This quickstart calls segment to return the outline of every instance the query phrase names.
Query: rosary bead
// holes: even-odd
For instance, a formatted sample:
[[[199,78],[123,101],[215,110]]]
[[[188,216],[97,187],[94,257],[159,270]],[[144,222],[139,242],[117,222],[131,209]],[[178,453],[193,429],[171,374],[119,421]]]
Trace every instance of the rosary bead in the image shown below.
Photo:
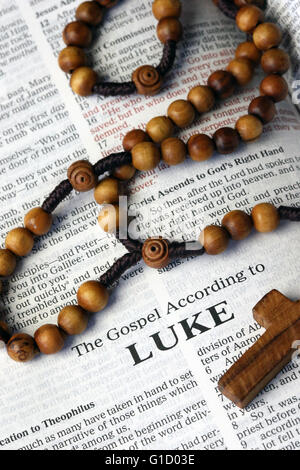
[[[10,338],[11,337],[10,332],[8,325],[4,322],[0,321],[0,341],[4,341],[2,342],[7,343]]]
[[[61,329],[67,334],[71,336],[83,333],[86,329],[88,324],[88,315],[80,306],[70,305],[63,308],[60,312],[58,318],[58,324]]]
[[[63,32],[63,39],[66,45],[69,46],[87,47],[91,44],[92,40],[92,33],[88,25],[87,25],[81,21],[75,21],[66,25]]]
[[[280,220],[278,212],[276,208],[272,204],[268,203],[262,203],[255,206],[252,211],[252,217],[254,224],[255,228],[258,232],[267,233],[273,231],[278,227]]]
[[[290,59],[288,54],[284,50],[274,48],[276,49],[271,49],[265,52],[264,53],[261,60],[261,65],[265,73],[270,74],[274,73],[282,75],[288,71],[290,67]]]
[[[288,93],[288,87],[287,83],[284,78],[279,75],[272,74],[264,78],[260,86],[260,91],[261,95],[270,97],[274,102],[279,102],[283,100],[287,97]]]
[[[241,58],[242,59],[233,59],[229,64],[227,68],[227,69],[235,78],[237,82],[240,86],[243,86],[247,84],[252,80],[254,73],[254,64],[250,60]]]
[[[162,87],[163,81],[157,69],[152,66],[148,65],[144,65],[135,70],[132,75],[132,80],[136,87],[138,94],[152,96],[158,93]]]
[[[80,67],[72,72],[70,81],[70,85],[73,91],[80,96],[89,96],[93,93],[93,89],[96,84],[98,80],[98,76],[96,72],[92,68],[88,67]]]
[[[174,137],[173,138],[169,138],[163,141],[161,145],[161,150],[162,158],[167,164],[171,166],[180,164],[185,160],[187,152],[185,143],[178,138]]]
[[[102,310],[106,307],[109,299],[109,295],[107,290],[100,282],[96,281],[87,281],[79,287],[77,294],[78,304],[84,309],[90,312],[96,313]]]
[[[236,130],[228,127],[219,128],[215,133],[213,137],[217,150],[221,154],[230,154],[236,150],[240,142],[239,134]]]
[[[264,51],[278,46],[282,39],[282,33],[279,27],[272,23],[261,23],[255,30],[253,34],[253,40],[257,48]]]
[[[233,95],[234,91],[235,91],[236,83],[235,79],[231,73],[227,71],[220,70],[211,74],[208,80],[208,86],[213,89],[218,98],[225,99]]]
[[[257,116],[264,124],[268,123],[272,121],[276,113],[276,108],[274,103],[271,98],[270,98],[266,96],[261,96],[252,100],[249,106],[248,113]]]
[[[92,165],[86,160],[80,160],[73,163],[69,168],[67,174],[69,180],[74,190],[81,192],[85,192],[95,188],[97,183],[97,179]]]
[[[85,52],[81,48],[74,46],[68,46],[61,51],[58,59],[59,67],[66,73],[71,73],[78,68],[86,65],[86,57]]]
[[[159,116],[154,118],[149,121],[146,127],[146,130],[148,134],[153,141],[157,143],[161,143],[164,140],[172,136],[174,130],[174,126],[171,120],[165,116]]]
[[[261,120],[257,117],[249,114],[244,116],[240,117],[236,123],[236,128],[242,140],[248,142],[254,141],[260,137],[263,131],[263,126]]]
[[[169,264],[170,260],[169,255],[169,249],[168,242],[160,237],[158,238],[151,238],[147,239],[143,245],[142,252],[143,260],[149,267],[157,269],[161,269],[165,267]]]
[[[106,204],[117,203],[119,200],[119,193],[120,195],[119,187],[119,183],[115,178],[107,177],[100,182],[96,187],[94,191],[94,195],[95,201],[99,204]]]
[[[213,90],[207,86],[196,86],[190,90],[188,95],[188,99],[196,109],[200,113],[205,113],[210,111],[214,107],[215,103],[215,98]]]
[[[132,179],[136,172],[136,170],[133,166],[129,164],[125,164],[115,169],[112,175],[120,180],[125,181]]]
[[[229,241],[229,236],[227,232],[224,228],[214,225],[210,225],[205,228],[201,233],[199,239],[200,242],[205,249],[206,253],[210,255],[217,255],[225,251],[228,245]]]
[[[16,267],[16,258],[14,254],[10,251],[6,249],[0,249],[0,276],[3,277],[7,277],[11,275],[14,271]]]
[[[180,128],[184,128],[190,126],[194,120],[196,115],[195,110],[193,106],[189,101],[183,100],[177,100],[170,104],[167,113],[170,119]]]
[[[248,41],[241,43],[237,48],[235,54],[236,59],[247,59],[251,61],[255,64],[259,64],[261,59],[262,53],[255,45],[252,41]]]
[[[115,233],[118,228],[119,228],[120,220],[120,212],[119,207],[118,205],[114,205],[108,204],[110,205],[105,205],[100,212],[99,216],[98,217],[98,223],[102,230],[108,233]]]
[[[31,360],[39,353],[35,340],[29,334],[19,333],[21,334],[16,334],[11,337],[7,344],[7,352],[10,358],[17,362],[27,362]]]
[[[65,342],[64,334],[56,325],[52,324],[46,324],[37,329],[34,335],[34,338],[39,349],[41,353],[47,355],[54,354],[60,351],[64,346],[64,340]]]
[[[32,249],[34,244],[34,240],[33,236],[31,232],[25,228],[16,228],[8,232],[5,242],[5,247],[16,255],[22,257],[28,255]]]
[[[125,151],[131,151],[135,145],[136,145],[143,142],[149,142],[150,140],[149,135],[148,137],[147,133],[142,130],[138,129],[134,129],[126,134],[123,140],[123,147]]]
[[[106,8],[110,8],[114,6],[118,3],[119,0],[96,0],[100,5],[105,7]]]
[[[52,224],[52,215],[43,210],[41,207],[37,207],[30,210],[25,216],[24,221],[24,225],[29,231],[38,236],[44,235],[50,231]]]
[[[93,26],[96,26],[101,23],[101,22],[103,18],[103,10],[99,4],[95,1],[85,1],[79,5],[76,11],[76,19],[85,23],[87,23]]]
[[[253,227],[253,223],[251,217],[243,211],[239,210],[233,210],[224,216],[222,221],[222,225],[227,231],[230,235],[233,240],[239,241],[243,240],[248,237],[251,232]]]
[[[157,34],[158,38],[162,43],[166,43],[167,41],[172,40],[178,42],[182,37],[183,30],[182,27],[181,22],[176,18],[170,17],[160,20],[157,26]]]
[[[191,136],[188,142],[188,151],[190,156],[192,160],[197,161],[203,161],[207,160],[212,157],[215,150],[214,142],[210,137],[204,134],[196,134]]]
[[[143,142],[136,145],[131,151],[132,155],[132,163],[135,168],[140,171],[146,171],[154,169],[159,163],[161,158],[160,151],[155,145],[154,143],[150,142]]]
[[[236,19],[236,24],[240,30],[247,33],[251,33],[256,27],[260,23],[264,20],[264,14],[261,9],[254,5],[247,5],[240,8],[237,14]]]
[[[165,18],[172,17],[180,17],[181,13],[181,4],[180,0],[155,0],[152,5],[152,9],[154,17],[159,21]]]

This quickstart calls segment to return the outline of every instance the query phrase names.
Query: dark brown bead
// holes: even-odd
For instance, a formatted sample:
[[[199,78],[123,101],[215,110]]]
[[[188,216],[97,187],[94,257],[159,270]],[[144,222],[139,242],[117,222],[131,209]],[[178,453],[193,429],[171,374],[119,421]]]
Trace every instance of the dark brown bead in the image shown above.
[[[7,344],[7,352],[10,358],[17,362],[27,362],[31,360],[39,353],[38,348],[34,339],[30,335],[26,334],[14,334],[10,339]]]
[[[103,10],[99,4],[95,1],[85,1],[79,5],[76,11],[76,19],[80,21],[82,21],[89,24],[93,26],[96,26],[101,23],[101,22],[103,18]]]
[[[68,24],[65,28],[63,32],[63,39],[66,45],[69,46],[87,47],[91,44],[92,40],[92,33],[88,25],[80,21],[75,21]]]
[[[261,95],[270,97],[274,102],[279,102],[283,100],[287,97],[288,93],[288,87],[287,83],[284,78],[279,75],[273,74],[267,76],[261,83],[260,87],[260,91]]]
[[[235,54],[236,59],[246,59],[251,60],[254,64],[259,64],[261,59],[262,53],[255,45],[252,41],[248,41],[241,43],[237,48]]]
[[[66,73],[72,73],[76,68],[81,67],[86,65],[86,57],[85,52],[81,48],[74,46],[68,46],[61,51],[58,59],[59,67]]]
[[[174,137],[173,138],[169,138],[163,141],[161,145],[161,150],[162,158],[165,162],[171,166],[173,165],[177,165],[181,163],[185,160],[187,152],[186,147],[184,142],[178,138]]]
[[[118,3],[119,0],[97,0],[97,1],[100,5],[105,7],[106,8],[110,8],[114,6]]]
[[[212,88],[216,95],[221,99],[225,99],[233,95],[236,87],[236,81],[232,74],[227,71],[220,70],[211,74],[208,80],[208,86]]]
[[[41,353],[48,355],[57,353],[63,348],[65,339],[64,333],[54,324],[46,324],[37,329],[34,335],[34,338]]]
[[[84,192],[94,189],[97,183],[97,179],[92,165],[86,160],[80,160],[75,162],[69,167],[67,175],[70,182],[75,190],[80,192]]]
[[[244,240],[251,232],[253,227],[253,223],[251,217],[243,211],[238,210],[234,210],[225,215],[222,221],[222,226],[227,230],[230,235],[232,239],[237,241]]]
[[[235,151],[239,145],[240,141],[238,132],[234,129],[228,127],[219,128],[215,133],[213,137],[217,150],[221,154],[229,154]]]
[[[281,49],[274,48],[276,49],[271,49],[265,52],[264,53],[261,59],[261,65],[265,73],[270,74],[274,73],[282,75],[288,71],[290,67],[290,60],[289,56],[286,52]]]
[[[147,133],[142,130],[138,129],[134,129],[126,134],[123,140],[123,147],[125,151],[131,151],[135,145],[136,145],[142,142],[149,142],[150,138]]]
[[[135,70],[132,75],[132,80],[134,83],[139,94],[144,95],[152,96],[158,93],[162,87],[163,81],[157,69],[150,65],[144,65]]]
[[[165,267],[169,264],[170,260],[169,255],[169,247],[168,242],[160,237],[161,238],[151,238],[147,239],[143,245],[142,254],[144,261],[149,267],[157,269],[161,269]]]
[[[93,89],[98,81],[98,76],[96,72],[92,68],[88,67],[79,67],[73,71],[70,81],[70,85],[73,91],[80,96],[89,96],[93,94]]]
[[[160,20],[157,26],[157,35],[159,39],[162,43],[166,43],[167,41],[172,40],[178,42],[182,37],[183,30],[182,27],[181,23],[177,18],[171,17],[170,17]]]
[[[181,4],[180,0],[155,0],[152,5],[152,9],[154,17],[159,21],[160,20],[164,18],[171,17],[180,17],[181,11]]]
[[[113,176],[120,180],[125,181],[130,180],[135,175],[136,171],[136,170],[132,165],[128,164],[129,165],[123,165],[115,169],[113,173]]]
[[[11,336],[10,331],[8,325],[4,322],[0,321],[0,341],[2,341],[5,343],[7,343],[9,340]]]
[[[228,245],[229,241],[229,235],[225,229],[221,227],[213,225],[209,225],[201,233],[199,239],[200,242],[204,248],[207,254],[212,255],[216,255],[220,254],[225,251]]]
[[[210,137],[204,134],[198,134],[191,136],[188,142],[188,151],[190,156],[192,160],[197,161],[203,161],[207,160],[212,157],[215,150],[214,142]]]
[[[6,249],[0,249],[0,276],[5,277],[10,276],[14,271],[16,267],[16,258],[15,256],[10,250]]]
[[[24,225],[29,231],[38,236],[44,235],[44,234],[48,233],[51,228],[52,224],[52,215],[43,210],[41,207],[37,207],[30,210],[25,216],[24,221]]]
[[[248,113],[256,116],[265,124],[271,122],[275,116],[276,112],[276,108],[274,103],[271,98],[270,98],[266,96],[261,96],[252,100],[249,106]]]

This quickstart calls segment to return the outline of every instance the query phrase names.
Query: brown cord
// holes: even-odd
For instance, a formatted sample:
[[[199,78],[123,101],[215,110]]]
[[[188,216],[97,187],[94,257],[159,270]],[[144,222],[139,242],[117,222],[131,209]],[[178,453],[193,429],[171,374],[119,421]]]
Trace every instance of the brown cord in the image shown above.
[[[123,273],[129,269],[137,264],[141,260],[142,256],[141,251],[134,251],[124,255],[112,265],[108,271],[104,274],[103,274],[99,280],[101,284],[107,288],[113,286],[120,278]]]
[[[280,206],[278,210],[279,215],[281,219],[286,220],[294,221],[295,222],[300,221],[300,208],[283,206]]]
[[[234,4],[232,0],[217,0],[217,4],[218,8],[222,11],[224,15],[231,19],[235,19],[238,11],[238,7]]]
[[[93,166],[96,176],[100,176],[107,172],[108,172],[112,173],[115,169],[121,166],[126,164],[130,164],[132,161],[132,157],[130,152],[121,152],[119,153],[114,153],[106,157],[101,159]]]
[[[156,68],[160,75],[164,76],[172,69],[176,56],[177,43],[173,40],[169,40],[165,43],[163,51],[163,55],[159,65]]]
[[[63,200],[70,194],[73,188],[69,180],[64,180],[58,185],[46,199],[43,204],[42,207],[43,210],[49,213],[52,213],[60,203]]]

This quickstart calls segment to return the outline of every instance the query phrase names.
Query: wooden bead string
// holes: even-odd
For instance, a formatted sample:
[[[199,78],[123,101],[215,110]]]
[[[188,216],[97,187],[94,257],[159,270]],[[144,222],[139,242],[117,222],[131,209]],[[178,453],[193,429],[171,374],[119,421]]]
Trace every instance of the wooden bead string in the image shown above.
[[[58,59],[59,66],[66,73],[71,73],[70,85],[73,91],[80,96],[88,96],[92,94],[107,96],[129,95],[136,92],[143,95],[156,95],[160,90],[163,83],[163,78],[172,68],[176,55],[177,42],[182,38],[182,26],[179,20],[181,13],[181,0],[155,0],[152,7],[154,17],[158,20],[157,31],[158,39],[164,44],[162,59],[157,67],[146,65],[140,67],[133,72],[131,81],[122,83],[108,82],[104,83],[99,81],[98,75],[92,68],[87,66],[87,58],[83,48],[90,46],[92,39],[92,28],[98,26],[103,19],[105,10],[117,4],[118,0],[94,0],[81,3],[76,11],[76,20],[66,25],[63,32],[63,39],[67,47],[60,52]]]

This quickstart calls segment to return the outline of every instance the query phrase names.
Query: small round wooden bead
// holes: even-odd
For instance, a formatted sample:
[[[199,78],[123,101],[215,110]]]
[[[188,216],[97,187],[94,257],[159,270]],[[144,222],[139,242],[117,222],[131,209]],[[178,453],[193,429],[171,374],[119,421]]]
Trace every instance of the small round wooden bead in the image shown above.
[[[249,33],[253,31],[259,23],[264,20],[264,14],[261,9],[254,5],[248,5],[241,8],[238,12],[236,18],[236,23],[239,29],[244,32]]]
[[[106,307],[109,299],[109,295],[107,290],[100,282],[96,281],[87,281],[79,287],[77,294],[78,304],[84,309],[90,312],[96,313],[102,310]]]
[[[7,235],[5,242],[5,247],[16,255],[20,257],[28,255],[31,251],[33,247],[34,243],[34,238],[31,232],[25,228],[15,228],[10,231]]]
[[[108,233],[115,233],[118,228],[119,228],[120,222],[120,210],[118,205],[108,204],[110,205],[105,205],[100,212],[99,216],[98,217],[98,223],[102,230]]]
[[[7,344],[7,343],[11,337],[10,330],[8,326],[5,322],[0,321],[0,341],[2,341]]]
[[[275,73],[280,75],[284,74],[289,70],[290,66],[290,59],[288,54],[284,50],[274,48],[276,49],[271,49],[265,52],[262,56],[261,61],[261,65],[265,73],[270,74]]]
[[[222,225],[227,231],[230,235],[232,239],[238,241],[243,240],[248,237],[251,232],[253,227],[253,223],[251,217],[243,211],[239,210],[234,210],[225,215],[222,221]]]
[[[236,130],[228,127],[219,128],[215,133],[213,137],[217,150],[221,154],[230,154],[236,150],[240,142],[239,134]]]
[[[85,66],[87,61],[85,53],[81,48],[74,46],[68,46],[61,51],[58,58],[59,67],[66,73],[72,73],[76,68],[80,67]]]
[[[76,15],[75,15],[77,20],[82,21],[89,24],[93,26],[96,26],[101,23],[101,22],[103,18],[103,10],[99,4],[95,1],[85,1],[79,5],[76,11]]]
[[[96,187],[94,191],[94,195],[95,201],[99,204],[109,204],[118,202],[120,193],[119,188],[119,184],[117,180],[111,177],[107,177],[100,182]]]
[[[201,233],[199,239],[200,242],[204,248],[207,254],[212,255],[217,255],[225,251],[228,245],[229,241],[229,236],[227,232],[224,228],[214,225],[210,225],[205,228]]]
[[[147,239],[143,245],[142,252],[143,260],[149,267],[157,269],[161,269],[165,267],[169,264],[170,260],[169,255],[169,247],[168,242],[160,237],[161,238],[151,238]]]
[[[96,72],[92,68],[88,67],[80,67],[72,72],[70,81],[70,85],[73,91],[80,96],[89,96],[93,93],[93,89],[96,84],[98,80],[98,76]]]
[[[72,186],[76,191],[83,192],[89,191],[95,187],[97,183],[97,179],[92,166],[87,160],[80,160],[73,163],[68,169],[67,175],[70,182]]]
[[[190,126],[194,120],[196,115],[195,110],[193,106],[189,101],[183,100],[177,100],[170,104],[167,113],[169,117],[178,127],[183,128]]]
[[[253,40],[257,48],[261,50],[265,51],[274,47],[277,47],[280,43],[282,39],[282,33],[279,27],[272,23],[263,23],[257,27],[254,31],[253,36]]]
[[[162,43],[166,43],[167,41],[172,40],[178,42],[182,37],[183,30],[182,27],[181,22],[176,18],[170,17],[160,20],[157,26],[157,34],[158,38]]]
[[[136,170],[133,166],[129,164],[125,164],[115,169],[112,175],[120,180],[125,181],[132,179],[136,172]]]
[[[44,234],[48,233],[51,228],[52,224],[52,215],[45,211],[41,207],[37,207],[30,210],[25,216],[24,221],[24,225],[29,231],[38,236],[44,235]]]
[[[235,57],[238,59],[246,59],[251,60],[254,64],[259,64],[261,59],[262,53],[255,45],[252,41],[247,41],[242,43],[240,43],[235,52]]]
[[[92,40],[92,33],[88,25],[81,21],[75,21],[66,25],[63,32],[63,39],[66,45],[69,46],[87,47],[91,44]]]
[[[161,145],[161,150],[162,158],[167,164],[171,166],[181,164],[185,159],[187,153],[185,143],[181,139],[173,137],[174,138],[169,138],[163,141]]]
[[[52,324],[46,324],[37,329],[34,335],[34,338],[39,349],[42,354],[50,355],[59,352],[64,346],[64,340],[65,342],[64,334],[56,325]]]
[[[225,99],[233,95],[236,87],[236,83],[235,79],[231,73],[227,71],[220,70],[211,74],[208,80],[208,86],[212,88],[216,95],[221,99]]]
[[[252,218],[254,223],[255,229],[259,232],[266,233],[271,232],[277,228],[279,224],[280,220],[278,212],[276,208],[273,204],[267,203],[262,203],[255,206],[252,211]]]
[[[146,130],[148,134],[153,141],[157,143],[161,143],[164,140],[168,138],[172,135],[174,130],[174,126],[171,120],[165,116],[159,116],[152,119],[147,123]]]
[[[251,115],[246,115],[241,117],[240,117],[236,123],[236,128],[242,140],[248,142],[254,141],[260,137],[263,131],[263,126],[261,121],[258,117]]]
[[[204,134],[197,134],[190,137],[188,141],[188,151],[190,156],[192,160],[197,161],[203,161],[207,160],[212,157],[215,150],[214,142],[210,137]]]
[[[135,168],[140,171],[146,171],[154,169],[159,163],[161,157],[159,149],[155,145],[154,143],[150,142],[143,142],[136,145],[131,151],[132,155],[132,163]]]
[[[252,79],[254,74],[254,64],[248,59],[242,58],[238,58],[240,59],[233,59],[229,64],[227,68],[227,69],[235,78],[237,82],[240,86],[244,86],[249,83]]]
[[[180,17],[181,13],[181,4],[180,0],[155,0],[152,5],[152,9],[154,17],[159,21],[160,20],[169,17]]]
[[[83,333],[86,329],[88,324],[88,316],[84,310],[80,306],[70,305],[63,308],[60,312],[58,318],[58,325],[66,334],[71,335],[75,335]]]
[[[140,129],[134,129],[126,134],[123,140],[123,147],[125,151],[131,151],[134,146],[140,143],[144,142],[148,142],[151,140],[150,139],[147,133]]]
[[[207,86],[196,86],[190,90],[188,95],[188,99],[196,109],[199,113],[203,113],[208,112],[214,107],[215,103],[215,98],[213,90]]]
[[[12,336],[7,344],[7,352],[10,358],[17,362],[27,362],[31,360],[39,353],[35,340],[29,334],[20,333]]]
[[[152,96],[158,93],[162,86],[163,82],[162,78],[157,69],[150,65],[144,65],[135,70],[132,75],[132,80],[136,87],[138,94]]]
[[[287,83],[283,77],[279,75],[273,74],[269,75],[262,80],[260,87],[260,91],[261,95],[270,97],[274,102],[279,102],[283,100],[287,97],[288,93],[288,87]]]
[[[14,271],[16,267],[16,258],[14,254],[10,251],[6,249],[0,249],[0,276],[5,277],[7,277],[11,275]]]
[[[252,100],[249,106],[248,110],[249,114],[251,114],[258,117],[264,124],[271,122],[275,116],[276,112],[276,108],[274,103],[271,98],[270,98],[266,96],[261,96]]]

